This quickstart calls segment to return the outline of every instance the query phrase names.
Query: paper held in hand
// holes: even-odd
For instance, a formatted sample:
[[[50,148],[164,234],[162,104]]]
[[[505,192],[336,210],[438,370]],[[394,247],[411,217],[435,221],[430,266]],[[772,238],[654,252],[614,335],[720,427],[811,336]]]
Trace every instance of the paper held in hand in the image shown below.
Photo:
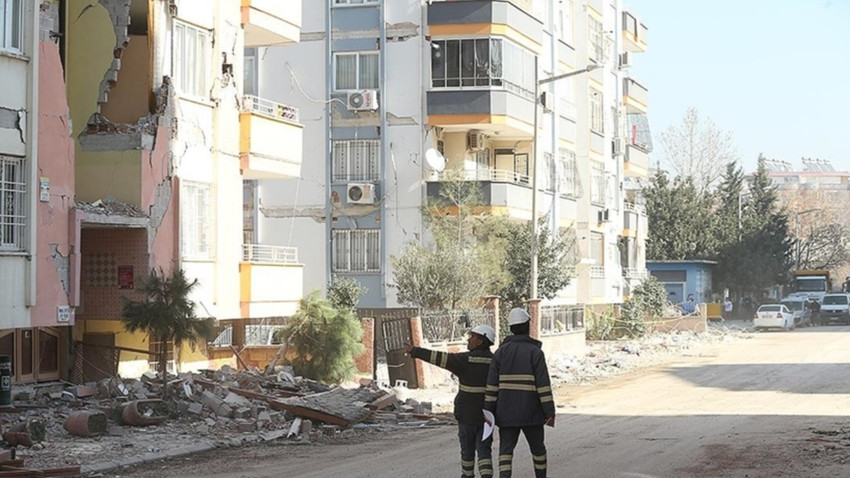
[[[482,440],[485,440],[492,434],[494,426],[495,419],[494,414],[487,410],[482,410],[483,412],[485,422],[482,436]]]

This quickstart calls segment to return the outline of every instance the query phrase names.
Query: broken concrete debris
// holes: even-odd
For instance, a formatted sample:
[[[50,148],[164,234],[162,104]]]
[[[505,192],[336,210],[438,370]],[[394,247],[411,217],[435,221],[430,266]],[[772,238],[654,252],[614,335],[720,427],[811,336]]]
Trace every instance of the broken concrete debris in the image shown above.
[[[133,450],[139,452],[152,446],[162,448],[170,446],[159,438],[160,434],[174,440],[173,445],[184,444],[187,436],[217,446],[241,446],[248,443],[276,440],[307,442],[332,438],[347,438],[359,430],[389,429],[402,426],[444,425],[448,420],[430,415],[431,403],[399,400],[392,389],[382,389],[376,381],[364,380],[358,388],[332,387],[295,375],[289,367],[279,366],[275,373],[264,374],[257,370],[238,370],[225,366],[218,370],[206,370],[166,377],[168,396],[162,397],[163,379],[155,374],[146,374],[138,380],[113,378],[82,384],[61,382],[16,387],[12,407],[1,411],[3,438],[7,445],[22,452],[37,465],[52,466],[75,464],[83,466],[108,459]],[[84,440],[85,446],[73,446],[76,440]],[[112,452],[95,452],[107,448]]]

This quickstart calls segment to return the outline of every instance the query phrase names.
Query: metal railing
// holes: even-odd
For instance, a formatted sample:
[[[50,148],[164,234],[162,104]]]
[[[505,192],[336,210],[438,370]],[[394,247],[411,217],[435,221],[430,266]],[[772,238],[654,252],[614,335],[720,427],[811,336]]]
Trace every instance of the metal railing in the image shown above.
[[[647,213],[645,207],[629,201],[624,201],[623,206],[624,211],[632,212],[637,214],[644,215]]]
[[[509,170],[489,169],[477,169],[473,170],[448,170],[438,173],[433,173],[431,180],[434,181],[459,180],[466,181],[489,181],[530,185],[530,175]]]
[[[299,109],[294,107],[269,100],[252,95],[244,95],[242,103],[242,111],[254,113],[276,119],[280,119],[296,123],[300,123],[300,114]]]
[[[423,336],[429,343],[446,342],[456,342],[465,340],[467,333],[477,325],[487,325],[496,328],[496,320],[491,310],[455,310],[451,311],[427,311],[420,314]]]
[[[280,264],[298,264],[298,248],[294,247],[277,246],[253,244],[243,244],[243,261],[248,262],[258,262]]]
[[[623,274],[625,278],[632,279],[646,279],[648,276],[648,272],[646,269],[628,268],[623,268]]]
[[[540,331],[541,335],[554,335],[584,328],[584,306],[542,306],[540,309]]]
[[[590,277],[593,278],[604,278],[605,276],[605,267],[603,266],[591,266],[590,269]]]

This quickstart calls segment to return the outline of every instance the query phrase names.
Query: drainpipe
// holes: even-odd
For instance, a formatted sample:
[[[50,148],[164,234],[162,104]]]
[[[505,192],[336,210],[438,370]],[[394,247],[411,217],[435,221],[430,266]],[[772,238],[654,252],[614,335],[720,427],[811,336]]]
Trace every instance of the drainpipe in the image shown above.
[[[29,15],[30,24],[24,37],[24,42],[29,44],[30,51],[30,60],[27,71],[29,78],[27,92],[29,109],[26,116],[26,125],[27,131],[24,139],[27,145],[27,156],[30,160],[24,162],[28,167],[30,190],[28,208],[31,212],[30,228],[27,237],[28,262],[27,267],[28,274],[25,301],[26,306],[31,307],[36,305],[37,277],[37,258],[38,196],[36,188],[39,184],[38,169],[38,129],[39,95],[38,91],[39,81],[39,30],[40,26],[39,9],[35,7],[35,2],[25,2],[27,10],[23,15]]]
[[[327,134],[325,141],[325,216],[326,258],[325,270],[327,283],[332,284],[334,279],[332,272],[332,199],[332,180],[331,176],[332,170],[332,139],[331,116],[333,112],[333,102],[327,101],[325,105],[325,130]],[[325,28],[326,63],[325,67],[326,75],[326,95],[329,100],[332,89],[333,65],[331,14],[333,0],[327,0],[325,11]]]
[[[386,115],[387,107],[386,56],[386,2],[382,1],[379,5],[379,19],[380,23],[379,32],[380,37],[379,42],[379,83],[381,94],[381,100],[379,104],[380,124],[380,144],[381,150],[380,187],[379,191],[384,199],[380,201],[380,245],[381,251],[380,296],[386,306],[387,295],[386,291],[388,259],[387,246],[387,226],[386,207],[387,177],[387,124]]]

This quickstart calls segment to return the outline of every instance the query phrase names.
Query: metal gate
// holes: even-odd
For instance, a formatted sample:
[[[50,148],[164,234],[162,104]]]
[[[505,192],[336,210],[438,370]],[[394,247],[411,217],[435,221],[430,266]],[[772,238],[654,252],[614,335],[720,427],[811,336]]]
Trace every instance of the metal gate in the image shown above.
[[[405,355],[404,344],[412,344],[412,330],[409,317],[398,319],[381,319],[381,334],[385,351],[390,385],[394,386],[400,381],[404,381],[408,388],[419,388],[414,359]]]

